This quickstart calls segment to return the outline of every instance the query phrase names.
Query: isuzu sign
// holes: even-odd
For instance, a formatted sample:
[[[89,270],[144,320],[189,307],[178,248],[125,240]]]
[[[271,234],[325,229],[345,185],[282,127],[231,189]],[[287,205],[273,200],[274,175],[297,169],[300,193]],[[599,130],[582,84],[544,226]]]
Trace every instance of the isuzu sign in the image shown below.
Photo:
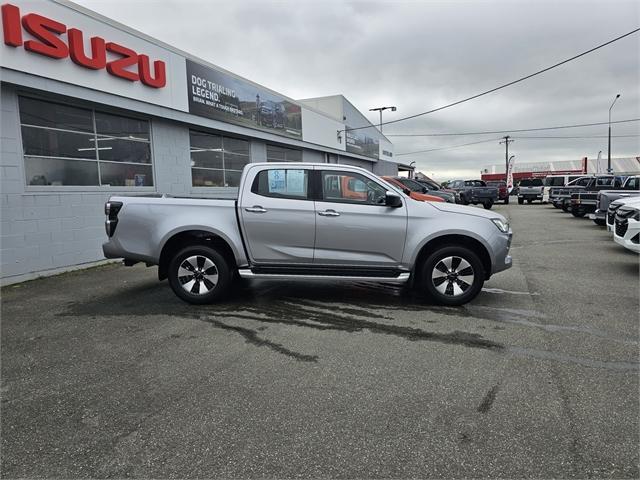
[[[76,64],[87,69],[97,70],[106,69],[108,73],[131,82],[139,81],[152,88],[163,88],[166,84],[166,67],[163,61],[157,60],[152,63],[154,71],[152,76],[149,57],[117,43],[107,41],[99,36],[94,36],[90,39],[91,53],[85,52],[84,33],[76,28],[70,28],[57,21],[35,13],[29,13],[22,16],[19,8],[11,4],[5,4],[1,6],[4,41],[6,45],[16,48],[21,46],[27,51],[57,59],[64,59],[68,57]],[[27,32],[33,39],[23,40],[23,30]]]

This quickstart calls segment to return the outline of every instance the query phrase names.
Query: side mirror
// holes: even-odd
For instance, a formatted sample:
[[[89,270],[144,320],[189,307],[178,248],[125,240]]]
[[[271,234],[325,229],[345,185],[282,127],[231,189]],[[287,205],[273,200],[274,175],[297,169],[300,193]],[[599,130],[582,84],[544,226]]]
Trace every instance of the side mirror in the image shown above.
[[[422,187],[422,193],[426,194],[427,192],[428,194],[428,189],[426,187]]]
[[[400,196],[390,191],[387,191],[385,197],[385,205],[392,208],[397,208],[402,206],[402,200]]]

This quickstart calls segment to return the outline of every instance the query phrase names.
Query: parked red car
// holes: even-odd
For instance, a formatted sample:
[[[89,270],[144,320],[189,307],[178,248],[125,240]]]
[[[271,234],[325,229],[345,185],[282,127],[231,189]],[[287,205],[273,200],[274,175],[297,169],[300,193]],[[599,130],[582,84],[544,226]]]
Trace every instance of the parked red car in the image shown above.
[[[487,186],[490,186],[498,188],[498,201],[502,200],[505,204],[509,204],[509,192],[505,181],[486,181]]]
[[[419,201],[442,202],[446,201],[443,198],[431,195],[416,191],[412,191],[396,179],[390,176],[383,176],[382,178],[386,181],[404,191],[409,191],[409,196],[413,199]]]

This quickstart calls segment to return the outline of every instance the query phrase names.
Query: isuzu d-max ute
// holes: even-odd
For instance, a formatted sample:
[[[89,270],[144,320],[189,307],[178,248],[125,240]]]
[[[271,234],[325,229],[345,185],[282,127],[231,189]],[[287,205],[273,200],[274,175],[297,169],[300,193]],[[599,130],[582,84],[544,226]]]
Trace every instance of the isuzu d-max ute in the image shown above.
[[[512,260],[509,254],[512,233],[504,216],[479,209],[442,202],[417,202],[364,169],[343,165],[300,163],[251,163],[243,169],[237,200],[136,196],[114,196],[105,204],[107,241],[102,247],[106,258],[123,258],[126,266],[141,262],[158,266],[159,280],[167,278],[175,294],[187,302],[201,304],[223,299],[233,284],[234,277],[307,281],[317,279],[395,283],[410,282],[438,303],[459,306],[473,299],[490,276],[511,267]]]

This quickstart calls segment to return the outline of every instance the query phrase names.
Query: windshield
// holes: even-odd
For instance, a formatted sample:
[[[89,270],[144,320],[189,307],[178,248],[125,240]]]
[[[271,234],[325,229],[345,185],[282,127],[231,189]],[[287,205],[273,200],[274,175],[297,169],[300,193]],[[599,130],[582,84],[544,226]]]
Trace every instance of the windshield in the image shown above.
[[[525,179],[521,180],[519,185],[522,187],[530,187],[543,186],[543,182],[541,179],[535,178],[537,179]]]
[[[409,189],[415,192],[422,193],[425,186],[411,179],[405,178],[398,178],[397,180],[404,185]]]
[[[399,193],[404,196],[406,196],[406,195],[402,187],[394,182],[393,182],[381,177],[377,177],[384,185],[385,186],[389,187],[388,189],[394,192]]]

